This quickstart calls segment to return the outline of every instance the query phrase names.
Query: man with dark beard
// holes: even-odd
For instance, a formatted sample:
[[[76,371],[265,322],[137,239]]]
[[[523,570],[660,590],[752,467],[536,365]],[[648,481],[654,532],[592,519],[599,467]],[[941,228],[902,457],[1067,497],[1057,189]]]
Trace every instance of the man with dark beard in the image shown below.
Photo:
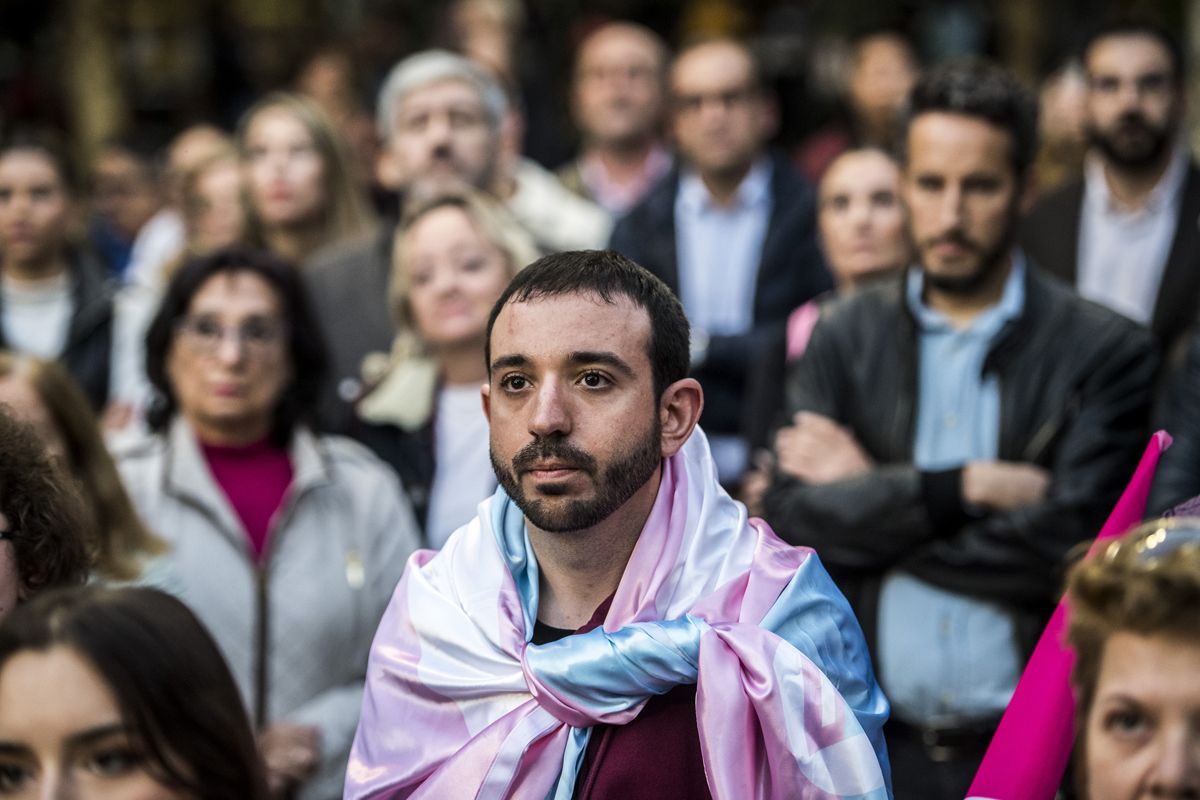
[[[349,766],[346,796],[647,798],[890,797],[881,728],[887,713],[857,622],[811,550],[787,545],[721,490],[707,441],[696,425],[703,403],[702,387],[689,376],[688,324],[681,305],[663,282],[616,252],[583,251],[547,256],[519,273],[494,307],[490,318],[483,403],[490,422],[490,451],[501,489],[436,554],[427,550],[412,558],[374,641],[359,730]]]
[[[862,621],[894,714],[885,729],[897,798],[962,798],[1058,592],[1062,559],[1073,544],[1094,534],[1124,485],[1143,445],[1154,359],[1148,332],[1044,275],[1013,243],[1019,213],[1030,192],[1030,163],[1036,148],[1036,110],[1032,99],[1006,72],[986,63],[959,63],[931,69],[913,88],[905,124],[902,193],[917,261],[899,280],[873,286],[823,308],[807,350],[786,380],[792,423],[775,437],[776,475],[763,500],[764,516],[787,541],[816,548]]]
[[[1164,353],[1171,353],[1200,308],[1200,170],[1190,156],[1182,124],[1184,116],[1184,63],[1180,45],[1165,29],[1139,22],[1117,22],[1097,30],[1086,41],[1081,58],[1087,77],[1085,120],[1090,147],[1083,180],[1061,188],[1039,200],[1025,222],[1021,237],[1028,254],[1048,269],[1076,286],[1081,294],[1152,328]]]

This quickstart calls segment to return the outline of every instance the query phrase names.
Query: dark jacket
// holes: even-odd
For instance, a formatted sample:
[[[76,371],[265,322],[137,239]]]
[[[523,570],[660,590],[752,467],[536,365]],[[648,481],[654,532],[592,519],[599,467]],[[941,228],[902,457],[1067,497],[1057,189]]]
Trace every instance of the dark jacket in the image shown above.
[[[905,302],[903,279],[887,281],[825,306],[804,357],[794,366],[788,381],[788,411],[811,410],[846,425],[878,466],[870,474],[823,486],[806,485],[791,477],[777,476],[764,498],[765,516],[784,540],[814,547],[857,610],[869,640],[874,638],[879,583],[885,571],[900,568],[942,589],[1000,604],[1013,610],[1024,648],[1030,648],[1061,589],[1061,569],[1067,551],[1078,542],[1095,535],[1129,477],[1146,442],[1155,356],[1150,335],[1140,326],[1073,293],[1071,289],[1029,265],[1022,315],[1005,326],[986,359],[984,369],[998,376],[1001,398],[998,459],[1038,464],[1052,473],[1046,500],[1037,506],[974,517],[963,508],[959,490],[961,469],[923,473],[912,464],[918,397],[916,325]]]
[[[795,307],[834,286],[818,246],[815,227],[815,199],[813,189],[782,154],[773,154],[771,184],[772,208],[756,278],[752,329],[744,335],[711,337],[704,362],[693,372],[705,390],[705,411],[701,421],[707,431],[717,433],[739,433],[742,423],[744,386],[752,367]],[[660,277],[676,294],[680,293],[674,212],[680,176],[677,168],[653,188],[641,202],[617,223],[609,245]]]
[[[1155,477],[1147,508],[1148,516],[1154,516],[1200,494],[1200,328],[1190,334],[1183,362],[1169,379],[1164,406],[1164,426],[1173,438],[1173,445],[1162,455]]]
[[[1165,355],[1175,353],[1184,335],[1195,320],[1200,303],[1200,169],[1195,162],[1190,161],[1182,189],[1178,220],[1163,272],[1150,326]],[[1076,181],[1049,193],[1039,200],[1023,222],[1020,236],[1022,245],[1030,257],[1050,272],[1073,286],[1077,283],[1078,245],[1084,190],[1083,181]]]
[[[394,223],[384,223],[376,233],[353,241],[337,243],[318,252],[305,266],[302,272],[329,355],[329,370],[318,408],[319,429],[346,434],[353,422],[354,413],[352,404],[361,394],[361,367],[363,359],[372,352],[389,352],[395,333],[394,322],[391,317],[388,296]]]
[[[98,412],[103,410],[109,398],[113,343],[113,328],[115,285],[107,278],[103,264],[84,251],[75,251],[68,257],[72,286],[72,311],[64,347],[57,359],[80,385],[93,408]],[[0,325],[0,348],[8,347]]]

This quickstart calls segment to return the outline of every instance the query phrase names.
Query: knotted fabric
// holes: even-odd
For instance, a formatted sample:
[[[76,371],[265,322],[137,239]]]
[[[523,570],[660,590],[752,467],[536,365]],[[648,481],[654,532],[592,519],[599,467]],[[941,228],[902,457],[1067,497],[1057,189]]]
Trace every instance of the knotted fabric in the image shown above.
[[[440,552],[414,553],[377,632],[371,652],[363,710],[348,769],[346,798],[571,798],[592,724],[629,724],[650,697],[695,682],[697,723],[708,786],[717,800],[756,798],[888,798],[890,785],[881,729],[889,708],[873,676],[863,635],[849,607],[811,550],[787,545],[720,488],[706,440],[698,429],[679,453],[664,462],[660,491],[600,628],[544,645],[530,645],[538,608],[538,569],[521,511],[502,490],[480,504],[478,517],[455,533]]]

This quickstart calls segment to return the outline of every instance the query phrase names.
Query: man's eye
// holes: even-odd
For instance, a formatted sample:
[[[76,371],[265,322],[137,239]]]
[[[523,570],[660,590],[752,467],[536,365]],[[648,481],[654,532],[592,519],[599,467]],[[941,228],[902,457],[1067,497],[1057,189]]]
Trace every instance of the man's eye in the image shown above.
[[[0,792],[5,794],[18,791],[30,780],[31,774],[25,767],[14,763],[0,763]]]
[[[509,391],[520,391],[528,387],[529,383],[523,376],[517,375],[510,375],[501,380],[501,387]]]
[[[584,385],[590,388],[602,388],[607,386],[611,383],[608,378],[604,374],[597,372],[588,372],[583,375],[581,380]]]

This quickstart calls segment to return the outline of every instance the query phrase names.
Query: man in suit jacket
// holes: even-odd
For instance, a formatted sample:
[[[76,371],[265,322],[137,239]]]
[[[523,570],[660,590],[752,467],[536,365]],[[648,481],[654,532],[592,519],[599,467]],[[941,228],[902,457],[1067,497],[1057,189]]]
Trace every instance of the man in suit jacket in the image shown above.
[[[610,245],[653,272],[680,296],[692,327],[693,374],[707,387],[703,424],[710,437],[723,483],[737,480],[746,466],[746,447],[741,434],[744,390],[749,369],[794,308],[833,286],[815,239],[815,198],[810,184],[780,155],[769,152],[766,145],[778,122],[775,107],[765,92],[752,54],[741,42],[714,39],[691,46],[678,55],[670,68],[671,129],[682,163],[616,226]]]
[[[1189,155],[1183,133],[1184,101],[1184,68],[1181,47],[1167,31],[1145,23],[1117,22],[1099,29],[1086,41],[1082,54],[1088,84],[1085,105],[1087,132],[1091,146],[1083,180],[1057,190],[1040,200],[1026,220],[1021,241],[1033,259],[1077,286],[1080,293],[1152,328],[1165,352],[1170,353],[1194,319],[1200,299],[1200,170]]]

